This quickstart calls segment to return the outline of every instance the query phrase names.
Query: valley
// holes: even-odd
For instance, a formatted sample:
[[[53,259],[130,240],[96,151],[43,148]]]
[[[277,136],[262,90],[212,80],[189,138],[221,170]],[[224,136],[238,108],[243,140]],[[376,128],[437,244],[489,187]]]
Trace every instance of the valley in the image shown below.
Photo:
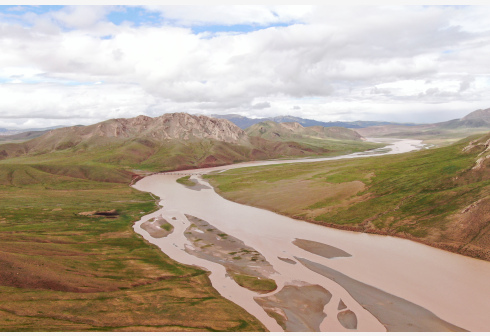
[[[411,331],[419,313],[427,320],[420,330],[483,330],[480,314],[463,319],[460,312],[471,305],[487,308],[474,294],[489,291],[483,283],[475,293],[466,291],[467,282],[443,280],[450,275],[441,267],[433,269],[417,256],[428,254],[460,267],[458,271],[480,279],[487,270],[485,265],[421,245],[406,245],[411,240],[488,261],[487,211],[488,203],[488,137],[477,136],[442,148],[426,149],[420,140],[364,139],[359,132],[340,127],[304,126],[295,122],[261,122],[244,131],[226,121],[178,113],[155,118],[116,119],[94,125],[50,130],[27,141],[19,140],[0,145],[1,232],[6,242],[2,248],[2,300],[0,306],[2,331],[57,331],[62,330],[85,331],[373,331],[394,330]],[[416,280],[404,272],[381,279],[378,275],[396,267],[383,257],[388,249],[428,276]],[[434,281],[442,283],[436,302],[440,302],[445,288],[459,288],[453,299],[463,303],[451,313],[426,298]],[[384,310],[356,294],[361,288],[382,300],[396,300],[404,317],[387,315]],[[380,250],[366,251],[373,244],[371,235],[360,237],[349,231],[372,233],[409,239],[394,243],[387,237],[375,242]],[[392,284],[417,280],[418,294]],[[236,202],[273,211],[260,210],[223,200],[217,193]],[[42,299],[44,303],[34,312],[32,303]],[[305,304],[312,307],[307,313],[298,308]],[[118,309],[118,319],[111,318],[113,309]],[[209,183],[193,174],[204,174]],[[153,174],[161,170],[176,174]],[[77,309],[73,302],[86,302]],[[50,308],[58,301],[58,309]]]
[[[34,332],[242,333],[261,332],[490,332],[490,87],[488,31],[489,6],[391,5],[328,4],[219,6],[157,2],[127,5],[109,2],[100,4],[5,4],[0,11],[0,334]]]

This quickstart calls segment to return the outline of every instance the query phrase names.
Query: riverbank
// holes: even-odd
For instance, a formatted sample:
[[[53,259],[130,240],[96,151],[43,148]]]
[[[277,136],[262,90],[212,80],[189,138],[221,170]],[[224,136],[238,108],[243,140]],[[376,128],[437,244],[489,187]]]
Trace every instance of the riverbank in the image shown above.
[[[261,208],[297,219],[324,226],[343,230],[398,237],[463,255],[490,261],[490,234],[488,221],[490,217],[490,181],[483,176],[485,169],[479,171],[472,169],[479,153],[465,153],[466,141],[448,147],[384,157],[296,164],[290,165],[243,168],[205,176],[221,196],[239,203]]]
[[[323,275],[315,272],[298,262],[300,258],[334,269],[349,278],[382,291],[424,309],[445,322],[439,325],[443,329],[446,322],[458,328],[474,331],[487,331],[485,312],[490,310],[490,304],[483,293],[490,293],[490,287],[487,280],[490,276],[489,263],[446,252],[423,245],[393,237],[337,230],[296,220],[267,211],[228,201],[219,196],[200,176],[215,169],[200,169],[183,172],[194,175],[189,179],[196,184],[192,189],[175,182],[180,175],[165,174],[153,175],[138,182],[134,187],[154,194],[161,199],[162,209],[141,219],[144,221],[156,216],[162,215],[175,226],[175,231],[166,238],[155,239],[141,231],[136,223],[135,230],[173,259],[185,264],[196,265],[209,271],[212,284],[220,294],[239,305],[255,316],[271,331],[282,331],[285,324],[284,315],[301,322],[288,328],[310,328],[318,323],[314,321],[306,321],[291,307],[267,303],[269,296],[275,296],[285,288],[290,288],[283,293],[298,292],[287,286],[319,286],[331,293],[332,297],[318,316],[326,315],[319,327],[319,331],[348,331],[357,321],[357,331],[382,331],[386,329],[373,314],[365,310],[342,285]],[[185,247],[193,245],[185,236],[185,230],[191,225],[186,215],[194,216],[210,224],[224,234],[235,237],[261,254],[272,266],[276,273],[271,275],[277,284],[277,290],[267,294],[259,294],[239,286],[226,274],[226,267],[188,254]],[[232,167],[257,164],[279,164],[283,162],[260,162],[256,163],[243,163]],[[295,245],[294,241],[303,241],[302,248]],[[285,300],[296,306],[299,302],[292,300]],[[256,298],[264,298],[259,305]],[[396,328],[405,328],[401,322]],[[343,257],[334,256],[342,251]],[[220,168],[226,170],[231,166]]]

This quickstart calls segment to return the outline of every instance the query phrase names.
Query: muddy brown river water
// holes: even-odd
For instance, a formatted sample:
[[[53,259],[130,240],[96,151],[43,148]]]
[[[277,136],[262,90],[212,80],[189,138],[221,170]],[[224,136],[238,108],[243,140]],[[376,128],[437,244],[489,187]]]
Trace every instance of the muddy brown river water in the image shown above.
[[[198,174],[190,178],[202,187],[192,189],[175,182],[181,176],[173,174],[155,174],[138,181],[133,187],[139,190],[149,192],[160,198],[161,209],[143,217],[134,226],[134,230],[177,262],[200,267],[209,271],[212,284],[221,295],[239,305],[256,317],[271,331],[490,331],[490,263],[437,249],[399,238],[338,230],[296,220],[264,210],[228,201],[220,196]],[[194,247],[185,233],[191,224],[186,215],[200,218],[219,230],[251,247],[267,260],[274,270],[266,273],[279,285],[275,291],[263,294],[241,287],[228,275],[225,267],[211,258],[203,258],[186,253]],[[422,148],[419,140],[386,140],[389,152],[373,151],[331,158],[326,158],[249,162],[227,166],[184,171],[190,175],[242,167],[271,164],[330,160],[401,153]],[[159,215],[174,227],[167,237],[154,238],[140,225]],[[208,243],[210,253],[219,248]]]

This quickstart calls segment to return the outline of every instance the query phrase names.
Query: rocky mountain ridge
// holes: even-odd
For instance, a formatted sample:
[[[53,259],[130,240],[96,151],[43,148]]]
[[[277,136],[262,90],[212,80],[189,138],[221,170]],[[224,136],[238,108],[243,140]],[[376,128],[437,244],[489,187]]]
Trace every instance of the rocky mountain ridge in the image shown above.
[[[37,163],[43,161],[64,165],[68,162],[84,164],[91,162],[121,166],[137,169],[144,168],[162,171],[186,169],[200,167],[218,166],[235,162],[286,157],[296,157],[316,155],[330,155],[336,152],[348,153],[376,148],[377,145],[368,143],[353,143],[346,141],[323,138],[312,141],[303,141],[304,135],[294,135],[305,131],[299,123],[282,126],[291,135],[280,139],[271,139],[250,135],[228,120],[192,115],[185,113],[172,113],[153,118],[144,116],[126,119],[122,118],[109,120],[88,126],[75,126],[51,130],[36,138],[23,142],[13,142],[0,145],[0,161],[21,157],[31,157],[27,161]]]
[[[103,122],[88,126],[76,126],[53,130],[46,133],[42,138],[44,139],[64,137],[66,135],[82,140],[97,137],[118,138],[127,139],[131,138],[150,139],[157,141],[161,141],[178,139],[187,141],[197,139],[209,139],[231,143],[236,143],[247,142],[247,137],[244,131],[232,123],[226,120],[211,118],[204,116],[197,116],[184,113],[172,113],[153,118],[141,115],[134,118],[121,118],[108,120]]]

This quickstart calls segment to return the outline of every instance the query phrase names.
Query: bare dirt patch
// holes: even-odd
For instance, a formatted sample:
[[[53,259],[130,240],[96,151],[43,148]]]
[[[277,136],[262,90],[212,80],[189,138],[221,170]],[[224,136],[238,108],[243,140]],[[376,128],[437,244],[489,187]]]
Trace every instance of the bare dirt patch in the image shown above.
[[[111,209],[113,210],[103,211],[96,211],[82,212],[78,213],[78,215],[83,216],[96,217],[115,218],[119,217],[119,214],[116,209]],[[57,209],[53,210],[54,211]]]

